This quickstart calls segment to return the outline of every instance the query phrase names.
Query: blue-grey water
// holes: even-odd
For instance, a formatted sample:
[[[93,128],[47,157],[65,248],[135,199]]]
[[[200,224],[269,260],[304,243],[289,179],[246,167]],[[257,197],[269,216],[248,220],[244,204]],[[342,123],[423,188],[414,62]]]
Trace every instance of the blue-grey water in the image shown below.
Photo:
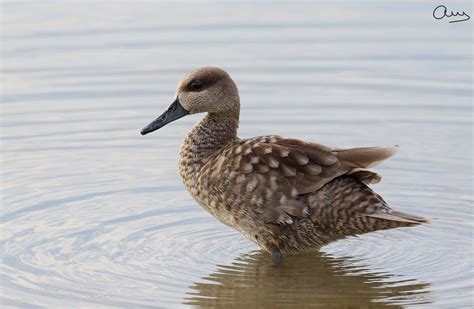
[[[437,3],[429,1],[309,2],[177,2],[113,1],[13,2],[1,3],[1,60],[2,64],[1,145],[1,308],[82,308],[261,307],[382,308],[469,308],[474,305],[473,258],[473,190],[472,21],[456,23],[433,19],[432,12]],[[333,146],[401,145],[397,155],[376,168],[384,180],[373,187],[394,208],[432,219],[429,225],[377,232],[333,243],[317,253],[288,257],[276,268],[267,254],[233,230],[219,223],[197,205],[183,187],[177,169],[177,156],[182,137],[202,116],[186,117],[148,136],[140,137],[139,130],[163,111],[173,99],[176,83],[187,71],[203,65],[221,66],[231,74],[240,89],[242,105],[240,137],[274,134],[305,139]],[[471,1],[449,1],[449,9],[473,14]]]

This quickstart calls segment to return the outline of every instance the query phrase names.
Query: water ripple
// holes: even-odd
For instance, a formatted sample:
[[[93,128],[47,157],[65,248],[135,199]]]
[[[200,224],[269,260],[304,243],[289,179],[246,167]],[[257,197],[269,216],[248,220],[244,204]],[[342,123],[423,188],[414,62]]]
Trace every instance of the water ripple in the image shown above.
[[[2,252],[1,278],[3,306],[36,308],[118,308],[164,308],[188,306],[213,307],[260,307],[291,306],[384,308],[427,307],[454,308],[471,306],[473,293],[472,224],[472,54],[469,27],[446,27],[432,22],[428,7],[417,2],[377,5],[366,3],[318,3],[310,2],[293,5],[283,3],[217,4],[188,7],[181,4],[145,3],[114,5],[98,4],[4,4],[2,64],[2,205],[0,244]],[[241,136],[276,134],[337,146],[381,145],[401,144],[400,154],[376,168],[385,180],[374,188],[396,209],[431,218],[431,225],[379,232],[350,238],[324,247],[320,252],[287,257],[279,268],[272,265],[270,257],[233,230],[221,224],[197,206],[183,189],[176,166],[180,140],[200,116],[191,116],[164,128],[158,134],[141,138],[139,129],[166,108],[173,95],[176,81],[191,68],[210,64],[227,68],[239,86],[242,102]],[[403,16],[391,13],[403,8]]]

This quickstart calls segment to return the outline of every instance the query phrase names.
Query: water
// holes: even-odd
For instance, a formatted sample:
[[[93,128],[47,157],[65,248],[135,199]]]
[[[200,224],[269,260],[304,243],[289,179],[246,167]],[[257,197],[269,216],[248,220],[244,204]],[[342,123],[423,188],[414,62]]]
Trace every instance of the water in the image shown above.
[[[460,308],[473,306],[472,169],[472,21],[452,24],[432,19],[431,13],[436,4],[419,1],[390,3],[362,2],[240,3],[192,2],[188,3],[118,2],[2,3],[2,161],[1,294],[3,307],[53,308],[162,307],[245,305],[250,308],[277,305],[355,308]],[[383,175],[383,182],[373,187],[396,209],[431,218],[431,225],[377,232],[336,242],[316,253],[286,258],[280,267],[272,266],[268,255],[234,231],[218,222],[197,206],[184,189],[177,171],[177,155],[181,139],[201,116],[186,117],[149,136],[141,137],[138,131],[171,103],[177,81],[190,69],[209,64],[222,67],[231,73],[241,92],[242,107],[241,136],[279,134],[336,146],[401,145],[399,154],[375,169]],[[473,11],[470,1],[449,2],[453,10]]]

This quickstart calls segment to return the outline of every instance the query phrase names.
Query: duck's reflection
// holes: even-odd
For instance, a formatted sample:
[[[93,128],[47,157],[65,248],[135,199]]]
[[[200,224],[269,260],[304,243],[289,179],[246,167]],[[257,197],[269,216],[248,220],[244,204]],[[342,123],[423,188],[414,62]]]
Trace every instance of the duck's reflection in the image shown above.
[[[360,266],[354,266],[354,258],[336,258],[320,253],[314,253],[296,256],[285,257],[281,265],[276,266],[272,264],[270,256],[262,251],[256,251],[239,257],[231,265],[221,266],[213,273],[191,286],[183,303],[204,307],[244,307],[259,308],[280,306],[335,308],[402,308],[404,303],[414,304],[429,303],[428,284],[409,280],[399,281],[393,275],[371,272]]]

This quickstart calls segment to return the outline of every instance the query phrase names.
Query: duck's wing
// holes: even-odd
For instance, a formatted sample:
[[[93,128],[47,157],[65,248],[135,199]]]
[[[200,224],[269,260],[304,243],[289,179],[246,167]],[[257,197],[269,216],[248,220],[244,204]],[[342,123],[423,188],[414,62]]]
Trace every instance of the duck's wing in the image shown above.
[[[335,178],[344,174],[351,174],[364,183],[381,180],[379,175],[366,169],[389,157],[395,153],[396,148],[390,147],[376,147],[345,149],[335,149],[320,144],[310,143],[295,139],[290,139],[277,136],[261,136],[240,141],[226,148],[211,164],[218,175],[226,175],[226,181],[221,179],[222,186],[221,190],[225,192],[232,191],[236,196],[229,196],[230,203],[243,198],[252,202],[268,223],[292,223],[291,216],[301,217],[308,213],[308,208],[298,200],[296,196],[316,191]]]

